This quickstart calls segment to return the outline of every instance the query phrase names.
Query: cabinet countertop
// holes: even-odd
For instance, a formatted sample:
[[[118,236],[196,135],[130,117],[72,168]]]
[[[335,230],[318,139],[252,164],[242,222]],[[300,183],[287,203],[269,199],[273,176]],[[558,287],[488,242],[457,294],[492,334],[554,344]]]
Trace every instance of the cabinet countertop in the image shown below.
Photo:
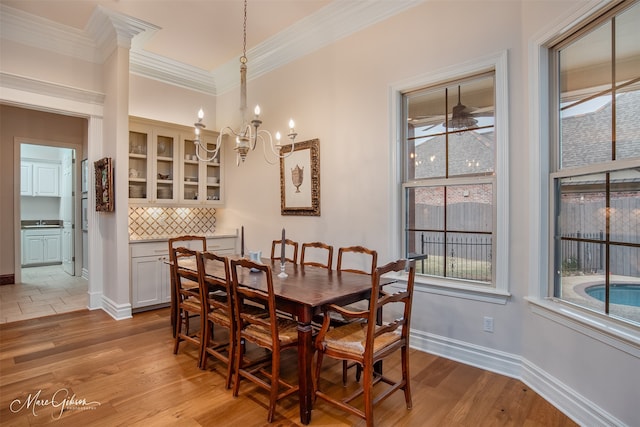
[[[167,242],[170,238],[178,236],[165,236],[167,237],[162,237],[146,239],[131,239],[130,237],[129,243],[132,244],[144,243],[159,242]],[[208,234],[204,235],[207,239],[224,238],[237,238],[237,232],[225,232],[221,233]]]

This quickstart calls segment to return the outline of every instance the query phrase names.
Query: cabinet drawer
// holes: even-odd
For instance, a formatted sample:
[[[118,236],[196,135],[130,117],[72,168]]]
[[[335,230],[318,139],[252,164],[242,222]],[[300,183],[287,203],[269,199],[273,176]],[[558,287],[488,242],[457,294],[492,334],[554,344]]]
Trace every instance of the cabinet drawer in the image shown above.
[[[161,256],[168,255],[169,252],[168,247],[168,241],[163,241],[161,242],[130,243],[130,249],[131,257],[152,256]]]
[[[227,251],[233,251],[229,253],[233,253],[235,250],[235,237],[223,237],[221,238],[213,238],[207,239],[207,250],[212,252]]]
[[[168,241],[158,241],[156,242],[150,242],[130,243],[130,255],[132,258],[146,256],[165,256],[169,254]],[[235,249],[235,237],[219,237],[215,238],[207,238],[207,250],[214,252],[234,253]],[[201,244],[197,241],[193,241],[191,242],[184,242],[185,246],[193,250],[201,250]]]
[[[33,229],[29,229],[23,230],[24,234],[25,237],[38,236],[60,236],[61,234],[61,229],[59,228],[37,228]]]

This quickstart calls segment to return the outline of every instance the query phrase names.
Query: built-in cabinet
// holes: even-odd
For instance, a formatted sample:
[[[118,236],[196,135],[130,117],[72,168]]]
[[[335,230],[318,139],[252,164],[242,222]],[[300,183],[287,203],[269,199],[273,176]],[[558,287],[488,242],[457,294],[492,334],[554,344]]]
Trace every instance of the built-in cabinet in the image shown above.
[[[132,309],[139,311],[169,304],[171,300],[170,285],[170,270],[167,262],[169,258],[168,241],[141,241],[130,243],[130,277]],[[234,254],[236,237],[232,235],[207,238],[207,250],[222,254]],[[200,242],[186,242],[185,245],[196,250],[202,250]]]
[[[61,228],[51,228],[49,229],[36,229],[22,230],[22,266],[30,266],[52,264],[58,264],[62,261],[61,250]]]
[[[201,161],[195,156],[194,135],[193,129],[182,126],[131,117],[129,131],[129,195],[130,203],[138,205],[221,205],[223,201],[224,174],[220,160],[222,152],[214,159],[208,162]],[[211,150],[215,148],[217,133],[206,131],[201,137]]]
[[[21,159],[20,178],[20,192],[21,196],[54,197],[60,197],[60,190],[61,164],[58,162],[50,162]]]

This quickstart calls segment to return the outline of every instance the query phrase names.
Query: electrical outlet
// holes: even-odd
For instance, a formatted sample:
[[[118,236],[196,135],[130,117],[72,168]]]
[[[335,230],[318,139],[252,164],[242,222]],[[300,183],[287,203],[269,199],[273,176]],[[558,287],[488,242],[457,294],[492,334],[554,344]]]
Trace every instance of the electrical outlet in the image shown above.
[[[491,317],[485,316],[483,320],[483,331],[493,333],[494,331],[494,321],[493,317]]]

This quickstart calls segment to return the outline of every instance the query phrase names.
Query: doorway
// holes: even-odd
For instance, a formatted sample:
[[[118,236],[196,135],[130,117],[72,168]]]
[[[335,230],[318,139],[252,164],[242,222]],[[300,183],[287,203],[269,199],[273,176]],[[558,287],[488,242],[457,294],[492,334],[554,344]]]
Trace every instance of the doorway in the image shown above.
[[[83,277],[82,262],[82,241],[79,216],[81,195],[78,191],[77,179],[79,167],[76,155],[82,149],[47,141],[20,141],[18,145],[21,169],[19,186],[20,193],[17,197],[20,243],[16,245],[16,258],[20,264],[20,277],[16,277],[15,298],[19,303],[15,311],[15,320],[31,318],[83,309],[87,307],[88,281]],[[18,298],[24,291],[28,297]]]
[[[20,229],[22,247],[21,260],[22,268],[56,265],[60,265],[69,276],[76,276],[75,262],[74,237],[75,219],[74,214],[75,208],[74,177],[75,149],[54,146],[24,143],[20,144]]]

